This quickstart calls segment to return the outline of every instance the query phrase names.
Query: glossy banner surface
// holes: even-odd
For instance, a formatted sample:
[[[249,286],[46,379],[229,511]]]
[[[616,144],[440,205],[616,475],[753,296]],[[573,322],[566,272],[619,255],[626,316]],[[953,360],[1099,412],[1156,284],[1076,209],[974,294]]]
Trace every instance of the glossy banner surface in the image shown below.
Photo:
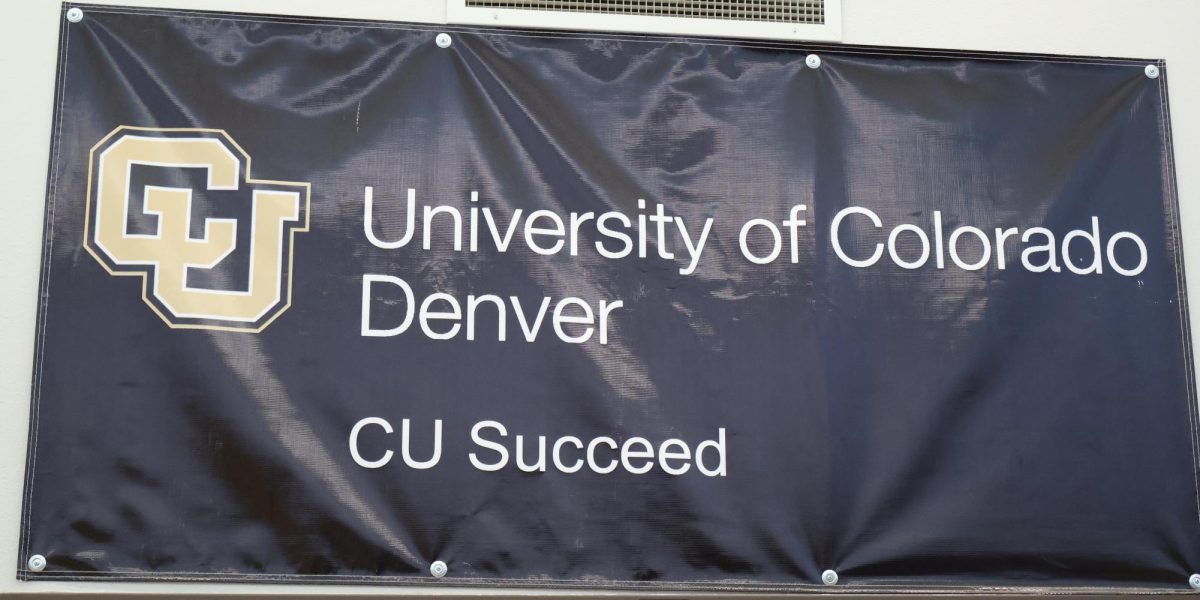
[[[74,23],[65,6],[50,169],[20,578],[281,581],[748,591],[824,589],[836,572],[838,588],[910,590],[1034,587],[1185,589],[1200,565],[1195,396],[1163,64],[1152,61],[982,54],[432,26],[85,6]]]

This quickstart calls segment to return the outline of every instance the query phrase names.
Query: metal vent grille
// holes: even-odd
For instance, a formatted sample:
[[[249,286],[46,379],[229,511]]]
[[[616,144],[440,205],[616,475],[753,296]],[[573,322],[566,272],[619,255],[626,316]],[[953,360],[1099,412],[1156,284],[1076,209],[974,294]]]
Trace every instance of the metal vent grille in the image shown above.
[[[513,9],[544,11],[558,11],[632,15],[657,16],[812,24],[825,24],[825,0],[466,0],[466,7]]]

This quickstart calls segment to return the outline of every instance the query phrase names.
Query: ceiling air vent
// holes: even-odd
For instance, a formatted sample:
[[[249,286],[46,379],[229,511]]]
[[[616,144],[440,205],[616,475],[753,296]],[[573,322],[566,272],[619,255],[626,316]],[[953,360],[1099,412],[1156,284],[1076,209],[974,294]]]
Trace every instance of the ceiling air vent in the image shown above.
[[[451,23],[506,26],[631,32],[682,35],[833,41],[841,41],[841,0],[447,0],[448,19]]]
[[[760,21],[806,24],[824,24],[824,0],[715,0],[711,1],[693,0],[674,1],[634,0],[466,0],[466,6],[505,9],[581,12],[610,14]]]

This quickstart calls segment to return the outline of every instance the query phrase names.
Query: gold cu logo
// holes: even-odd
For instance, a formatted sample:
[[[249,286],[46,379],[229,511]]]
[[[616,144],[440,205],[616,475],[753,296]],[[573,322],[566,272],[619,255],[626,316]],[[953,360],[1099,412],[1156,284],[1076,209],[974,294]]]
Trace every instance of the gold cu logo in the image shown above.
[[[224,131],[207,129],[157,129],[120,126],[91,148],[84,246],[112,275],[140,276],[143,281],[142,299],[171,327],[260,332],[290,306],[294,233],[307,231],[310,194],[309,183],[250,179],[250,158]],[[199,217],[193,224],[193,213],[206,214],[213,206],[194,207],[193,188],[202,188],[207,196],[224,195],[238,200],[233,212],[248,210],[249,230],[238,232],[246,218]],[[180,184],[188,173],[199,178],[198,185]]]

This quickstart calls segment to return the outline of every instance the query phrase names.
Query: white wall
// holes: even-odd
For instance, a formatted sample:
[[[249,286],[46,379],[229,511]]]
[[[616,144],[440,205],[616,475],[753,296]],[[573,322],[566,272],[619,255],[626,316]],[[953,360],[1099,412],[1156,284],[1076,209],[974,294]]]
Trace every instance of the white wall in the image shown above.
[[[48,0],[8,0],[3,13],[4,30],[0,37],[0,59],[5,85],[0,87],[0,130],[6,134],[0,150],[4,212],[0,232],[0,398],[0,593],[97,593],[278,594],[319,593],[395,594],[401,592],[427,595],[441,590],[356,587],[258,585],[24,583],[15,581],[34,340],[35,317],[60,5]],[[844,0],[844,42],[858,44],[1154,58],[1167,59],[1185,250],[1192,299],[1200,298],[1200,136],[1200,0],[869,0]],[[443,22],[445,11],[442,0],[122,0],[91,0],[96,3],[412,21]],[[1200,306],[1193,302],[1192,329],[1200,331]],[[477,590],[458,590],[472,597],[487,594]],[[539,592],[544,596],[563,597],[563,593]]]

